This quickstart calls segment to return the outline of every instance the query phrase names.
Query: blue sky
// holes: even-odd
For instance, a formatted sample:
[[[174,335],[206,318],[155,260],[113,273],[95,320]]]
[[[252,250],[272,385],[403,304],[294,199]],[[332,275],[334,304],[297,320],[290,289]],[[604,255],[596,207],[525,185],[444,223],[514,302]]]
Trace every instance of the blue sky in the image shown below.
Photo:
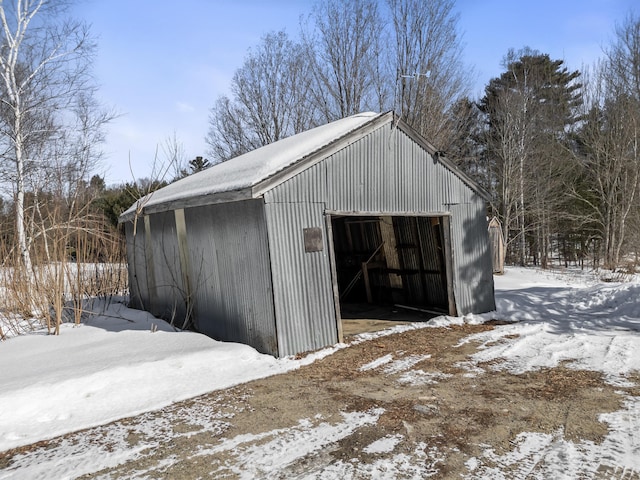
[[[283,29],[292,36],[297,36],[301,16],[309,15],[313,1],[275,0],[180,0],[85,0],[74,8],[74,15],[90,24],[99,46],[94,69],[102,101],[122,114],[108,126],[105,158],[101,170],[109,184],[132,180],[132,174],[138,178],[148,176],[157,150],[159,159],[163,159],[161,145],[174,134],[183,145],[187,159],[206,154],[205,136],[207,131],[209,110],[219,95],[228,93],[233,73],[242,63],[248,49],[258,44],[265,33]],[[475,70],[477,80],[474,95],[479,96],[489,79],[501,74],[501,61],[508,49],[527,46],[548,54],[555,59],[564,59],[570,69],[577,69],[596,60],[613,37],[615,25],[631,12],[638,15],[640,2],[635,0],[456,0],[456,10],[460,15],[459,26],[463,37],[465,62]]]

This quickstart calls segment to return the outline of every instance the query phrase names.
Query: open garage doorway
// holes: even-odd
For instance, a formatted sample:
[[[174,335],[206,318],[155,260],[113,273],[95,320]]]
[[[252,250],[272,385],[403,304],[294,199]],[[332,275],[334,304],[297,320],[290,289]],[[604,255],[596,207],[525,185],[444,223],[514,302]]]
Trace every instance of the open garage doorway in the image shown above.
[[[341,336],[376,330],[404,322],[423,321],[441,314],[456,315],[452,278],[452,254],[448,216],[350,215],[333,214],[329,217],[332,245],[332,265],[338,327]]]

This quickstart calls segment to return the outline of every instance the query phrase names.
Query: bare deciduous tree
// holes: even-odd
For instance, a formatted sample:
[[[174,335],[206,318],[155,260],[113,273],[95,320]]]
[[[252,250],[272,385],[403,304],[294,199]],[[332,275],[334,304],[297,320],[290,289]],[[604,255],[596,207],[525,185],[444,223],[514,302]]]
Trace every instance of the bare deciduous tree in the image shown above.
[[[292,42],[283,31],[266,35],[258,48],[250,52],[243,65],[234,75],[231,88],[233,95],[232,99],[225,96],[220,97],[211,111],[210,120],[210,129],[206,140],[211,149],[210,153],[216,161],[222,161],[305,130],[316,125],[309,100],[311,82],[310,75],[303,49],[300,45]]]
[[[245,113],[244,109],[238,102],[233,100],[226,96],[222,96],[217,99],[215,104],[211,109],[209,120],[209,130],[206,138],[206,142],[209,147],[209,152],[215,163],[225,161],[240,155],[261,146],[246,124],[244,119]]]
[[[640,145],[638,140],[640,133],[640,19],[629,16],[616,30],[616,41],[606,53],[606,58],[596,68],[584,93],[584,112],[585,120],[579,136],[581,160],[584,166],[585,186],[574,190],[576,196],[581,199],[586,208],[584,215],[597,223],[600,232],[602,257],[607,268],[614,268],[619,265],[630,237],[629,230],[639,233],[638,218],[640,214]]]
[[[388,80],[382,43],[384,39],[385,31],[378,7],[378,2],[371,0],[331,0],[316,3],[312,16],[314,26],[303,31],[304,44],[308,55],[310,72],[314,80],[314,87],[311,92],[314,103],[324,121],[328,122],[372,109],[380,110],[386,107],[390,98]]]
[[[499,77],[492,79],[486,89],[482,104],[489,121],[488,138],[488,149],[495,156],[496,178],[500,185],[501,213],[505,237],[510,243],[509,252],[514,259],[516,251],[519,264],[527,264],[529,254],[536,263],[546,266],[549,258],[553,232],[558,231],[553,224],[562,215],[567,198],[565,182],[570,178],[573,164],[570,160],[567,136],[568,129],[576,120],[575,112],[578,101],[576,92],[581,86],[574,81],[579,77],[579,72],[569,72],[559,60],[553,61],[546,55],[526,48],[518,52],[510,51],[504,61],[506,71]]]
[[[391,15],[395,44],[394,53],[396,70],[395,75],[397,101],[395,107],[403,118],[438,148],[442,149],[448,144],[451,133],[448,122],[448,111],[456,101],[466,95],[470,82],[470,77],[461,60],[462,49],[457,29],[458,16],[454,12],[454,0],[436,0],[425,2],[418,0],[388,0]]]
[[[4,132],[5,152],[3,164],[11,170],[11,178],[15,194],[16,216],[16,234],[21,258],[28,276],[32,270],[32,266],[27,233],[25,203],[26,184],[29,164],[43,159],[32,158],[38,148],[38,142],[51,133],[52,124],[51,117],[56,109],[67,105],[79,86],[85,84],[85,64],[81,60],[91,47],[85,28],[79,24],[53,24],[46,28],[30,28],[35,17],[41,18],[58,13],[55,5],[44,0],[36,1],[17,1],[7,5],[0,5],[0,17],[2,41],[0,52],[0,79],[2,90],[3,115],[2,124]]]
[[[60,233],[60,226],[51,224],[50,210],[43,208],[55,190],[67,202],[75,202],[78,187],[98,157],[96,146],[101,139],[100,127],[113,116],[99,111],[93,99],[94,89],[89,71],[94,44],[85,25],[64,18],[68,2],[49,0],[16,0],[0,3],[0,131],[2,186],[12,194],[15,214],[15,233],[22,274],[26,276],[25,303],[34,305],[32,291],[35,273],[32,258],[32,249],[36,240],[43,242],[46,252],[48,232],[55,228]],[[66,204],[65,211],[78,211],[77,205]]]
[[[636,99],[640,100],[640,18],[629,15],[621,24],[617,25],[615,30],[616,38],[613,44],[606,52],[606,66],[608,81],[608,89],[611,95],[616,95],[625,94]]]
[[[498,185],[499,205],[499,210],[504,232],[504,237],[508,244],[519,241],[519,262],[524,265],[524,240],[525,230],[524,217],[525,173],[524,168],[527,163],[532,133],[531,121],[526,114],[530,100],[525,93],[507,89],[503,91],[489,104],[485,108],[490,120],[490,127],[488,133],[488,148],[495,158],[493,165]],[[519,231],[518,236],[514,237],[510,235],[510,231]]]
[[[232,97],[220,97],[212,109],[207,140],[215,160],[225,160],[314,126],[368,110],[399,110],[403,118],[441,149],[449,146],[455,133],[450,110],[466,92],[469,82],[468,69],[464,69],[461,62],[461,48],[453,0],[389,0],[385,3],[372,0],[331,0],[316,3],[313,13],[301,31],[303,47],[291,41],[283,32],[267,35],[259,47],[251,52],[232,80]]]
[[[495,181],[490,163],[486,154],[484,129],[485,131],[485,116],[478,104],[467,97],[459,99],[449,110],[448,121],[450,133],[447,143],[441,147],[448,157],[488,192],[492,192],[495,188]],[[495,210],[495,204],[491,208]]]

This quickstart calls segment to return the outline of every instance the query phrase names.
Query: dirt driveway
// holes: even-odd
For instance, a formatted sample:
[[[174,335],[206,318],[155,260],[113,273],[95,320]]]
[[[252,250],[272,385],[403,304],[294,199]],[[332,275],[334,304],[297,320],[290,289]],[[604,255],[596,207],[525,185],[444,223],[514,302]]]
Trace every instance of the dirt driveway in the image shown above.
[[[469,368],[468,356],[475,351],[476,345],[459,341],[473,333],[495,328],[491,325],[467,326],[419,329],[359,343],[293,372],[256,381],[180,403],[161,410],[3,454],[0,459],[0,478],[19,478],[19,466],[38,461],[47,462],[66,455],[104,455],[103,471],[75,470],[85,478],[117,479],[122,478],[184,479],[217,478],[483,478],[495,466],[508,478],[530,478],[508,474],[513,465],[497,465],[500,456],[512,450],[521,431],[553,435],[562,432],[566,441],[601,443],[607,434],[607,425],[598,421],[599,414],[619,410],[625,395],[640,396],[640,389],[613,388],[605,384],[598,373],[558,368],[520,375],[493,371],[488,364]],[[610,479],[611,470],[598,469],[598,477]],[[14,468],[17,476],[1,476]],[[623,478],[640,478],[636,471]]]

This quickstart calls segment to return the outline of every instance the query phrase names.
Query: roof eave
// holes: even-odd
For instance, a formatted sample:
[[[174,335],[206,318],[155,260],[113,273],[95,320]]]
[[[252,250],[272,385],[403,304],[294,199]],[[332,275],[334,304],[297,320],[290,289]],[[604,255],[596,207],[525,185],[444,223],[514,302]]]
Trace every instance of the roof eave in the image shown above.
[[[144,199],[140,199],[140,206],[133,211],[123,213],[119,218],[119,223],[123,223],[128,222],[146,215],[168,211],[208,205],[220,203],[226,203],[238,201],[247,200],[254,198],[250,188],[244,188],[244,189],[200,195],[191,197],[182,198],[157,204],[144,205]]]

